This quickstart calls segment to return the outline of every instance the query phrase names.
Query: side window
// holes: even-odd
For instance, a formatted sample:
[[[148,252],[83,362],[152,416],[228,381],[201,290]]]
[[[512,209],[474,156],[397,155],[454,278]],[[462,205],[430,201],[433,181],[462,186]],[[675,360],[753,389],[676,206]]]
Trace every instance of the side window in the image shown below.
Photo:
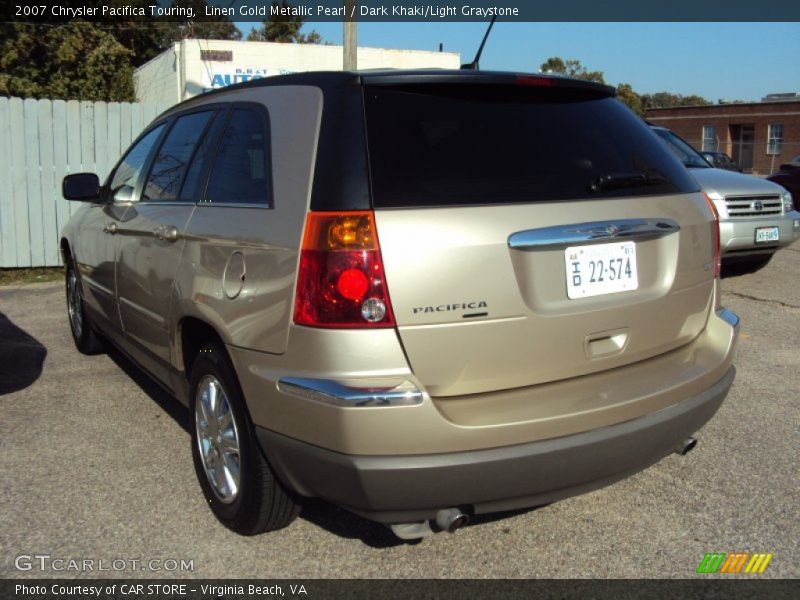
[[[178,198],[180,188],[190,160],[198,143],[204,132],[207,124],[214,115],[214,111],[204,111],[179,117],[167,135],[157,154],[142,194],[141,201],[170,201]]]
[[[269,137],[268,124],[262,112],[255,109],[243,108],[234,108],[224,132],[213,163],[206,192],[205,203],[238,203],[272,207],[271,186],[271,176],[269,158]]]
[[[154,128],[129,149],[114,173],[110,186],[110,192],[114,201],[126,201],[132,199],[135,188],[148,158],[164,127],[163,124]]]
[[[213,158],[213,151],[219,130],[224,126],[225,119],[223,114],[218,114],[213,120],[197,149],[185,176],[179,198],[195,202],[201,197],[203,190],[205,168],[210,159]]]

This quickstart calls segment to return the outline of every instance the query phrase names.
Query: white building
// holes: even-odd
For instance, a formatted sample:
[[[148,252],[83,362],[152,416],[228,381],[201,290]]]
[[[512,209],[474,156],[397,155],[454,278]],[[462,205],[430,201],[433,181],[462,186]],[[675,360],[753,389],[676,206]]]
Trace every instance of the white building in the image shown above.
[[[307,44],[190,39],[173,44],[172,48],[158,55],[133,72],[137,101],[173,104],[215,88],[263,77],[302,71],[342,71],[343,46]],[[358,47],[357,55],[358,69],[389,68],[439,68],[458,69],[460,65],[459,53]]]

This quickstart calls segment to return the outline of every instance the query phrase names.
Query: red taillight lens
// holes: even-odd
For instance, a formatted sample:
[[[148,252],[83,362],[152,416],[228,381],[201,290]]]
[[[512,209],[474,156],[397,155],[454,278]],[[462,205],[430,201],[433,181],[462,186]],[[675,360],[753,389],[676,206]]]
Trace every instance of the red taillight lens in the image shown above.
[[[714,263],[714,277],[719,279],[721,271],[721,252],[720,243],[719,220],[719,216],[716,208],[713,202],[707,194],[703,194],[713,217],[712,230],[714,249],[714,253],[713,257]]]
[[[393,327],[395,322],[386,285],[382,260],[376,232],[374,214],[370,211],[337,213],[316,212],[308,213],[299,266],[294,321],[298,324],[316,327],[345,328],[378,327]]]

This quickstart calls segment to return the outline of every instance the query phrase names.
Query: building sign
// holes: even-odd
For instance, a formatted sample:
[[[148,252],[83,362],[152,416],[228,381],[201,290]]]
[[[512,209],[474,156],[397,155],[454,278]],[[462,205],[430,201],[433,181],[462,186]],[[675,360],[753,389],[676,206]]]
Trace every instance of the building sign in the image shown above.
[[[202,50],[202,48],[200,52],[202,61],[215,62],[229,62],[233,61],[233,55],[232,51],[214,50]]]
[[[210,86],[206,89],[216,89],[230,85],[264,78],[265,77],[293,73],[289,70],[280,68],[252,67],[233,67],[235,68],[213,70],[209,73],[210,81]]]

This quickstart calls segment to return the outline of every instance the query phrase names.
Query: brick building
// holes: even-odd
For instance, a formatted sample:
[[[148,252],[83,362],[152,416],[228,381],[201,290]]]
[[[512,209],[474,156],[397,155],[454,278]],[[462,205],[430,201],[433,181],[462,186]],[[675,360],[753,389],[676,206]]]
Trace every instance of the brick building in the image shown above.
[[[651,109],[646,111],[646,119],[656,125],[669,128],[699,150],[725,152],[748,173],[765,176],[777,170],[781,164],[789,161],[800,154],[800,94],[776,94],[767,97],[761,102]]]

